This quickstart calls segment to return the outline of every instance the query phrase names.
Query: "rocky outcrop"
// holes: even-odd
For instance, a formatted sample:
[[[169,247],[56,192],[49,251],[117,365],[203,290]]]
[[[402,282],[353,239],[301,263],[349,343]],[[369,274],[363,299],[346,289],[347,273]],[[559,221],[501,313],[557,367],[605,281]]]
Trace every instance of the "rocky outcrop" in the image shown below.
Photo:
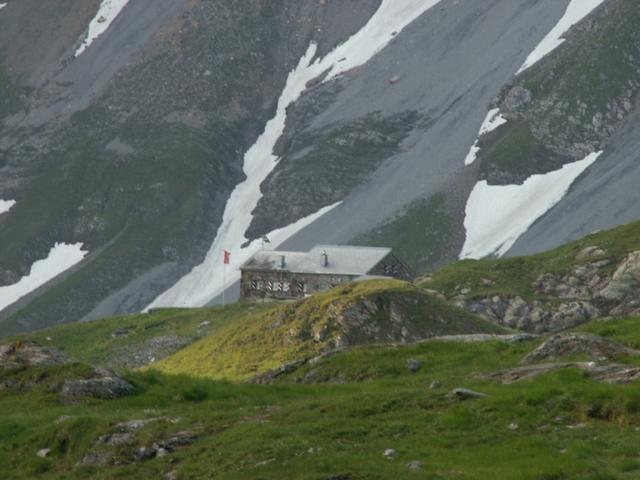
[[[295,371],[299,368],[306,364],[309,360],[299,360],[297,361],[289,362],[275,369],[273,369],[263,374],[261,374],[253,378],[250,383],[263,384],[268,384],[274,382],[278,378],[287,374]]]
[[[137,447],[139,441],[138,432],[151,423],[163,422],[176,423],[179,419],[164,417],[157,418],[137,419],[117,424],[110,432],[100,436],[93,444],[90,450],[77,465],[86,466],[99,466],[118,465],[144,461],[165,456],[182,447],[192,444],[198,435],[191,431],[179,431],[166,438],[156,438],[152,443],[145,446]]]
[[[43,346],[35,342],[29,341],[27,342],[17,341],[12,343],[4,345],[0,345],[0,370],[6,370],[24,367],[61,365],[70,363],[70,359],[61,352],[55,349]]]
[[[113,399],[134,393],[134,386],[116,374],[108,370],[87,367],[83,369],[69,370],[69,378],[58,378],[54,375],[30,375],[30,368],[37,367],[75,366],[70,358],[55,349],[43,346],[33,341],[24,342],[18,341],[9,344],[0,346],[0,374],[4,371],[8,374],[0,380],[0,389],[9,389],[19,391],[27,391],[45,384],[49,391],[59,392],[62,403],[75,403],[87,397],[106,399]],[[19,376],[24,370],[25,376]]]
[[[640,313],[640,251],[636,251],[629,254],[615,272],[606,287],[601,290],[598,294],[600,298],[604,299],[613,304],[611,310],[611,314],[616,315],[626,315]]]
[[[640,379],[640,367],[616,364],[604,365],[599,365],[594,362],[565,362],[561,363],[549,363],[519,367],[504,370],[492,373],[485,377],[497,380],[504,384],[509,384],[525,380],[532,379],[543,374],[562,369],[573,368],[577,368],[586,372],[595,380],[605,383],[618,384],[626,384]]]
[[[484,297],[476,297],[472,289],[457,288],[458,295],[452,299],[457,306],[499,325],[534,333],[560,332],[603,316],[620,316],[640,313],[640,251],[631,252],[622,260],[613,274],[610,273],[612,260],[606,257],[606,252],[597,246],[590,246],[580,251],[576,256],[576,264],[564,273],[542,273],[530,285],[535,299],[526,300],[521,296],[500,294]]]
[[[65,381],[61,389],[61,394],[66,402],[74,402],[89,397],[103,399],[113,399],[128,395],[134,392],[134,386],[111,371],[100,369],[95,369],[92,377]]]
[[[534,333],[557,332],[579,325],[600,316],[600,311],[590,302],[581,300],[564,302],[556,305],[536,300],[528,302],[518,296],[512,297],[496,295],[489,298],[458,301],[457,305],[490,321],[507,327]]]
[[[640,351],[632,349],[613,341],[599,336],[586,333],[568,333],[555,335],[550,338],[523,359],[523,363],[533,363],[550,360],[575,355],[585,355],[590,357],[595,360],[613,360],[622,356],[635,355],[639,355]]]

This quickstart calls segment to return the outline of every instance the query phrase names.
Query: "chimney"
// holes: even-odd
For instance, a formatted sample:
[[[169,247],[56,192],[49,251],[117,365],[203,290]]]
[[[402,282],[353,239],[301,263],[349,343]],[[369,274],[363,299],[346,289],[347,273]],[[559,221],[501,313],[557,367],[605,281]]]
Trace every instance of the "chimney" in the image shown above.
[[[281,255],[280,257],[281,263],[280,267],[283,269],[284,269],[286,264],[286,260],[285,255]]]
[[[328,265],[328,255],[326,251],[327,250],[323,250],[321,254],[321,258],[322,258],[321,264],[323,267],[327,267]]]

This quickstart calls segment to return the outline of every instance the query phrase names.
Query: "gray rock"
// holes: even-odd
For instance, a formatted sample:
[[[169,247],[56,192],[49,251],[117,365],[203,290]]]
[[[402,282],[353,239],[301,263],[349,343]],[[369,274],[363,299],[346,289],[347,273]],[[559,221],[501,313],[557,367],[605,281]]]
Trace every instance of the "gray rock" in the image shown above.
[[[277,368],[256,376],[251,381],[251,383],[264,384],[271,383],[279,377],[293,372],[308,362],[308,359],[302,359],[285,364]]]
[[[169,451],[165,448],[161,447],[159,448],[158,448],[156,453],[156,457],[160,458],[168,455],[169,453]]]
[[[419,371],[422,366],[422,362],[420,360],[414,359],[410,359],[406,361],[407,365],[407,368],[410,372],[415,373]]]
[[[164,480],[178,480],[178,472],[175,470],[169,472],[164,475]]]
[[[488,396],[488,395],[468,389],[462,388],[456,388],[447,394],[448,399],[465,400],[471,399],[484,398]]]
[[[437,389],[441,387],[441,383],[439,380],[435,380],[430,384],[429,389]]]
[[[395,457],[397,455],[397,451],[394,449],[386,449],[383,454],[384,457],[391,458]]]
[[[631,299],[637,299],[640,295],[640,251],[636,251],[628,255],[621,265],[617,269],[608,285],[600,291],[599,296],[607,300],[620,302]]]
[[[576,259],[580,260],[603,256],[607,253],[599,247],[595,246],[589,246],[584,249],[577,254]]]
[[[418,471],[422,470],[423,466],[423,462],[419,461],[413,461],[406,464],[406,468],[412,471]]]
[[[51,453],[51,449],[49,448],[45,448],[41,449],[37,452],[37,456],[41,458],[45,458],[46,457]]]
[[[64,382],[60,393],[68,400],[76,400],[89,397],[104,399],[113,399],[128,395],[134,392],[134,386],[114,373],[107,370],[95,369],[95,377],[87,379],[69,380]]]
[[[150,447],[141,447],[138,451],[135,457],[137,461],[143,461],[155,458],[158,449],[153,446]]]

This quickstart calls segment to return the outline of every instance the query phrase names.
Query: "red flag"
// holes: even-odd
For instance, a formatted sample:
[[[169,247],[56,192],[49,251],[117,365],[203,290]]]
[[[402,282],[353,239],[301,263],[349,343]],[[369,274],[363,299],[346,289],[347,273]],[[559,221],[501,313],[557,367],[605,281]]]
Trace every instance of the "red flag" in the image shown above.
[[[225,250],[224,251],[224,264],[226,265],[230,263],[230,257],[231,253],[229,251]]]

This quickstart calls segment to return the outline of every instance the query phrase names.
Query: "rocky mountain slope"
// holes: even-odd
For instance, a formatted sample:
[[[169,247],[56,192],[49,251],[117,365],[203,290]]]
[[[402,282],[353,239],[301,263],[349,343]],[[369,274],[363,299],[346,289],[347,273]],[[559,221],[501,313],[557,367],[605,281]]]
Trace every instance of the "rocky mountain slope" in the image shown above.
[[[305,249],[317,243],[351,242],[391,246],[421,273],[459,258],[541,251],[591,232],[640,218],[636,193],[638,46],[635,34],[640,8],[633,0],[490,0],[475,1],[401,0],[102,1],[50,0],[44,8],[34,0],[8,0],[0,12],[0,335],[54,324],[142,310],[148,306],[200,306],[210,302],[237,279],[236,267],[260,245],[254,240],[267,233],[275,245]],[[233,252],[226,285],[222,283],[221,250]]]

